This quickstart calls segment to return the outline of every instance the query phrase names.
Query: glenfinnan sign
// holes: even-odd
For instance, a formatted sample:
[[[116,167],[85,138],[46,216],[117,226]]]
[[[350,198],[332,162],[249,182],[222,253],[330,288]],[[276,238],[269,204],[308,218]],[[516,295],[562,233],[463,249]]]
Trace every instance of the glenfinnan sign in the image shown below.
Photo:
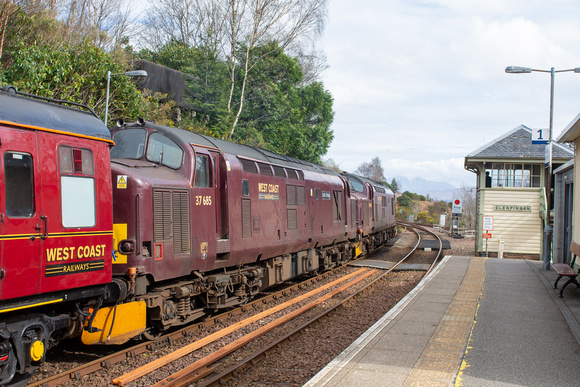
[[[532,206],[512,205],[494,205],[494,210],[497,211],[514,211],[531,212],[532,210]]]

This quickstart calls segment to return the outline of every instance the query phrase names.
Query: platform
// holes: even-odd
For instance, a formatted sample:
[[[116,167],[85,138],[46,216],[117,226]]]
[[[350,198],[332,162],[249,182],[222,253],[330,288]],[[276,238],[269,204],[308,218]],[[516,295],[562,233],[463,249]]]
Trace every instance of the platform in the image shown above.
[[[306,386],[540,386],[580,386],[580,290],[573,286],[567,287],[563,299],[557,298],[557,291],[551,288],[556,276],[554,271],[542,271],[542,262],[536,261],[447,256],[422,283],[349,347],[308,382]]]

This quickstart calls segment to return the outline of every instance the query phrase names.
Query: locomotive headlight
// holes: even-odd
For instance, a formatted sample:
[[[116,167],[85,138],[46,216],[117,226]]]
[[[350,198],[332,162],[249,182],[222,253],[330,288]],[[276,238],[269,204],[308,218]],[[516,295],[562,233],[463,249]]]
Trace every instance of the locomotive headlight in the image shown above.
[[[134,241],[130,240],[121,240],[118,245],[118,252],[122,254],[130,254],[134,252],[135,250],[135,245]]]

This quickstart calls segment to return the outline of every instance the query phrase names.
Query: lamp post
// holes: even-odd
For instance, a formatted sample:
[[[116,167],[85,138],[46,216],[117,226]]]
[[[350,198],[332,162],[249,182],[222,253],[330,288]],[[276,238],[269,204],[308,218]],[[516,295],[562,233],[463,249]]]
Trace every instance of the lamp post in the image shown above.
[[[546,174],[547,180],[545,184],[547,188],[546,195],[547,218],[544,233],[543,264],[543,270],[550,270],[552,236],[552,229],[550,225],[550,215],[551,191],[552,163],[552,158],[553,120],[554,88],[554,83],[555,73],[568,72],[580,73],[580,67],[569,69],[556,70],[552,66],[550,70],[533,69],[527,67],[513,66],[508,66],[505,70],[506,73],[516,74],[536,72],[550,73],[551,78],[550,101],[549,130],[549,140],[547,145],[548,163]]]
[[[109,91],[110,89],[110,82],[111,76],[115,76],[122,75],[132,77],[144,77],[148,76],[147,72],[143,70],[136,70],[134,71],[129,71],[122,73],[118,73],[112,74],[110,70],[107,73],[107,78],[106,97],[105,118],[104,123],[106,127],[108,120]]]

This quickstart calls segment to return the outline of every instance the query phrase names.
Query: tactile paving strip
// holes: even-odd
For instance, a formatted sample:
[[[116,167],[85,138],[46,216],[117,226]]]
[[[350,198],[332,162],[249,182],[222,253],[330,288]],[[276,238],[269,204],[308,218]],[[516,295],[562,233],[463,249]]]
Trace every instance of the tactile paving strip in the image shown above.
[[[472,258],[462,283],[430,341],[418,360],[413,369],[405,381],[404,386],[452,386],[459,371],[473,325],[476,319],[477,309],[482,290],[485,272],[484,267],[485,258]]]

